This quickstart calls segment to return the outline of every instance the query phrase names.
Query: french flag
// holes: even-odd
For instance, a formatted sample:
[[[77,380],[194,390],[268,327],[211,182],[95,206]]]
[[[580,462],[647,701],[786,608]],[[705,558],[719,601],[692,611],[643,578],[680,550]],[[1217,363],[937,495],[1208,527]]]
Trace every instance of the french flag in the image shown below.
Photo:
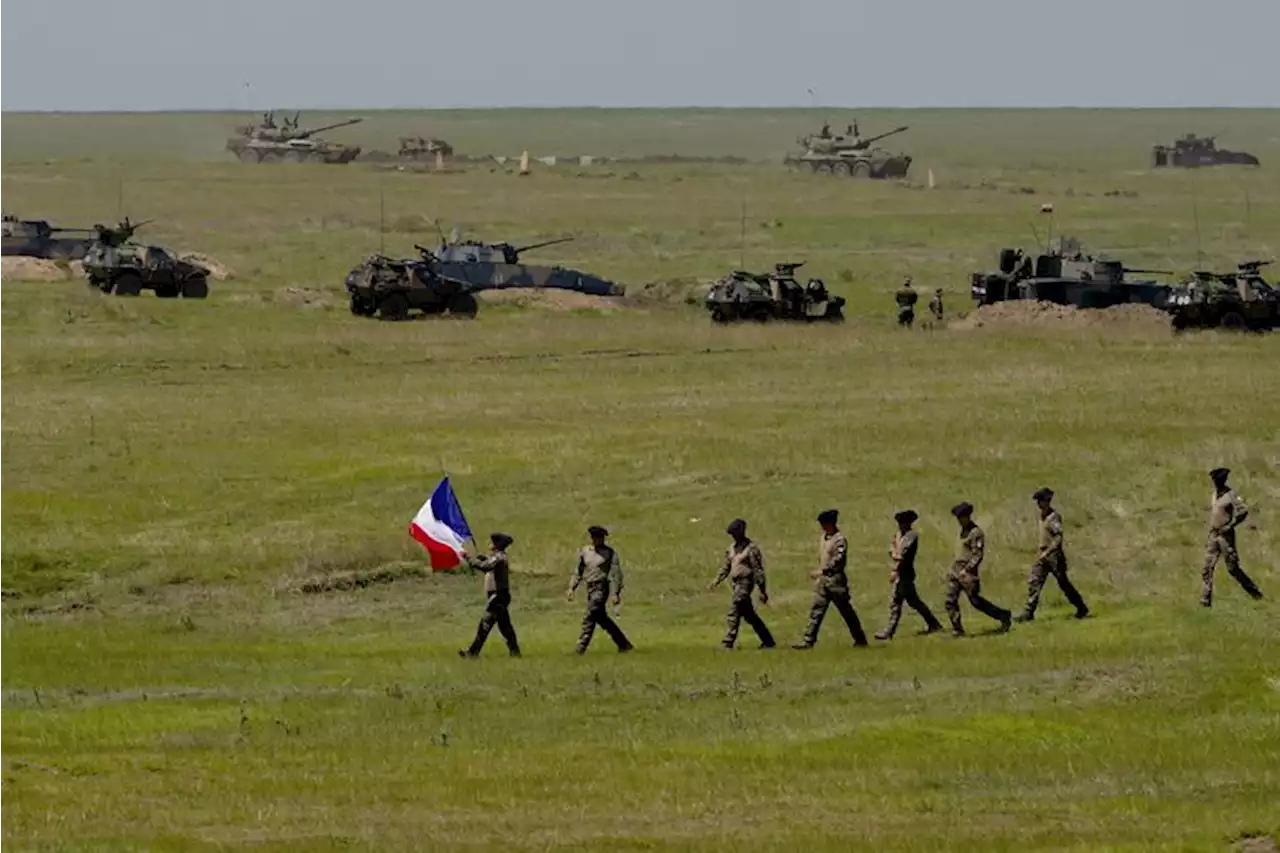
[[[463,547],[466,541],[472,538],[472,534],[449,480],[446,476],[437,486],[428,500],[419,510],[409,527],[410,535],[428,551],[430,564],[434,571],[445,571],[456,568],[461,564]]]

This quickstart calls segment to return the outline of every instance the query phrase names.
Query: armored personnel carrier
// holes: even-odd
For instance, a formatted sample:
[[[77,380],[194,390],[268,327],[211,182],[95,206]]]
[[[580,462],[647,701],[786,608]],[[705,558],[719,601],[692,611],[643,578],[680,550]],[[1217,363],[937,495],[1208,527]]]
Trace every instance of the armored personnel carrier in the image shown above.
[[[1152,167],[1172,167],[1191,168],[1220,165],[1244,165],[1257,166],[1261,164],[1257,157],[1249,153],[1232,151],[1218,148],[1215,137],[1200,137],[1189,133],[1168,146],[1162,144],[1154,146],[1152,150]]]
[[[97,237],[83,259],[85,274],[90,286],[107,293],[123,296],[138,296],[143,289],[152,290],[161,298],[179,297],[202,299],[207,297],[209,271],[206,267],[181,258],[167,248],[131,243],[135,230],[148,223],[131,223],[127,217],[115,229],[95,224]]]
[[[1141,303],[1161,307],[1169,297],[1170,285],[1144,279],[1134,280],[1126,277],[1130,274],[1153,274],[1172,275],[1172,271],[1130,268],[1118,261],[1097,259],[1082,252],[1079,242],[1072,238],[1063,238],[1046,252],[1033,256],[1020,249],[1005,248],[1000,251],[1000,266],[998,272],[979,272],[971,274],[970,287],[973,302],[982,305],[1009,300],[1026,299],[1085,308],[1104,308],[1127,303]]]
[[[878,141],[908,130],[907,125],[863,139],[855,122],[848,127],[844,135],[832,135],[829,126],[825,124],[820,132],[799,138],[798,142],[802,148],[801,153],[788,155],[785,163],[819,173],[875,179],[904,178],[913,160],[909,155],[890,152],[873,144]]]
[[[624,296],[623,286],[587,273],[557,266],[540,266],[521,263],[520,254],[525,251],[567,241],[570,237],[520,247],[505,243],[486,243],[471,241],[445,241],[436,251],[416,244],[420,258],[406,260],[377,255],[368,259],[346,277],[352,314],[389,320],[406,320],[414,311],[428,315],[451,314],[457,316],[474,317],[479,308],[474,294],[494,289],[543,288],[561,289],[602,296]]]
[[[1193,328],[1220,328],[1238,331],[1262,331],[1280,328],[1280,291],[1265,281],[1260,270],[1272,262],[1254,260],[1239,264],[1236,271],[1228,273],[1197,271],[1173,288],[1165,309],[1170,313],[1175,331]]]
[[[437,154],[445,158],[453,156],[454,149],[447,141],[435,138],[418,137],[400,137],[398,157],[403,160],[434,160]]]
[[[82,258],[94,242],[92,229],[66,228],[54,227],[44,220],[24,220],[5,214],[2,223],[3,256],[15,255],[52,260],[78,260]]]
[[[844,298],[830,295],[821,279],[811,279],[803,286],[795,279],[795,272],[804,262],[777,263],[772,273],[758,274],[737,269],[715,283],[706,297],[706,307],[713,321],[720,323],[743,321],[765,322],[773,319],[806,322],[822,321],[843,322]]]
[[[350,163],[359,155],[361,148],[322,140],[315,136],[321,132],[360,123],[362,118],[354,118],[315,128],[299,129],[299,112],[291,119],[284,117],[280,126],[276,125],[274,112],[267,112],[257,125],[244,125],[236,128],[236,135],[227,139],[226,148],[244,163],[268,162],[304,162],[338,164]]]

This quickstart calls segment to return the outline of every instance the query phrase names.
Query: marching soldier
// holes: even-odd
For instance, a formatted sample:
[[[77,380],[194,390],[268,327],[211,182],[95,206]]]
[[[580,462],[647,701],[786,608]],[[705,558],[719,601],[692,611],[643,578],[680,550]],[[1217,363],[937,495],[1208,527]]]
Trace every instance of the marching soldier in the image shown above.
[[[955,560],[952,566],[946,593],[945,608],[952,626],[952,636],[960,637],[965,635],[959,608],[959,598],[962,592],[966,595],[971,605],[980,612],[1001,623],[1000,633],[1008,632],[1012,623],[1012,614],[983,597],[980,592],[979,568],[984,558],[985,546],[985,534],[972,518],[974,508],[970,502],[962,502],[951,509],[960,526],[960,536]]]
[[[773,649],[776,643],[768,628],[755,609],[751,597],[753,590],[758,588],[761,605],[767,605],[769,598],[767,593],[765,571],[761,549],[746,536],[747,525],[744,519],[735,519],[725,530],[733,539],[733,544],[728,548],[721,568],[715,580],[708,586],[708,590],[714,589],[728,577],[733,585],[731,604],[725,619],[725,634],[721,644],[724,649],[733,649],[736,643],[741,620],[745,620],[754,630],[760,641],[760,649]]]
[[[925,635],[941,630],[942,626],[928,607],[920,598],[917,591],[915,561],[918,548],[918,532],[911,527],[919,516],[914,510],[908,509],[896,513],[894,517],[899,529],[893,539],[890,552],[893,566],[890,576],[892,584],[892,597],[888,625],[874,636],[880,640],[890,640],[898,627],[904,604],[910,605],[926,622]]]
[[[1200,604],[1205,607],[1212,607],[1212,602],[1215,568],[1220,559],[1224,560],[1231,575],[1255,601],[1263,597],[1261,592],[1248,575],[1240,567],[1235,534],[1236,529],[1247,518],[1249,511],[1244,501],[1228,484],[1229,468],[1215,468],[1209,474],[1214,486],[1210,512],[1210,526],[1202,575],[1202,593]]]
[[[898,324],[909,328],[913,326],[915,316],[914,307],[919,297],[913,286],[911,277],[907,276],[899,290],[895,293],[895,298],[898,308]]]
[[[1024,609],[1015,619],[1020,622],[1033,621],[1046,580],[1052,575],[1070,604],[1076,608],[1075,618],[1082,619],[1088,616],[1089,610],[1083,598],[1069,578],[1063,542],[1063,528],[1061,516],[1052,505],[1054,491],[1044,487],[1032,495],[1040,514],[1039,549],[1028,580],[1028,596]]]
[[[929,303],[929,310],[933,318],[934,324],[941,324],[944,319],[943,290],[941,288],[937,288]]]
[[[810,573],[816,583],[807,627],[802,641],[793,645],[793,649],[804,650],[812,648],[816,643],[821,625],[829,606],[834,605],[846,623],[855,646],[867,646],[867,640],[859,619],[852,605],[846,572],[847,558],[847,539],[837,528],[838,510],[830,509],[822,512],[816,519],[824,531],[820,544],[819,568]]]
[[[605,542],[609,532],[601,526],[592,526],[587,530],[593,544],[580,550],[579,559],[566,598],[572,602],[577,587],[585,582],[587,589],[587,609],[583,619],[576,651],[580,655],[586,652],[597,624],[608,633],[620,652],[630,652],[634,647],[609,614],[607,605],[611,584],[614,591],[614,606],[620,607],[624,578],[617,552]]]
[[[513,543],[512,537],[503,533],[493,533],[490,538],[491,549],[489,554],[466,558],[468,563],[474,568],[484,573],[484,590],[487,599],[484,613],[479,622],[475,636],[469,648],[458,651],[459,657],[470,658],[478,657],[495,623],[506,643],[511,657],[521,656],[517,636],[509,616],[511,599],[509,587],[509,560],[506,551]]]

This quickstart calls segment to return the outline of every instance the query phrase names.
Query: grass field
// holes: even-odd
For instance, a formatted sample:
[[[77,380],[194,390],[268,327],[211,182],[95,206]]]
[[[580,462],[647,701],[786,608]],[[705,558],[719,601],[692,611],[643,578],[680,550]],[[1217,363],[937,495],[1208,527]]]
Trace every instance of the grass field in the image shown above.
[[[3,116],[4,210],[84,226],[127,211],[156,243],[209,253],[235,271],[204,303],[99,297],[79,283],[3,282],[3,842],[16,850],[1229,850],[1242,836],[1280,833],[1280,537],[1280,375],[1276,337],[1171,333],[1143,321],[899,332],[889,297],[903,274],[947,290],[951,311],[967,310],[967,273],[993,266],[1001,245],[1031,246],[1050,226],[1039,205],[1055,203],[1053,228],[1137,266],[1184,270],[1276,255],[1280,224],[1280,112],[932,111],[859,115],[865,131],[909,123],[900,145],[917,157],[910,186],[792,175],[775,162],[817,116],[803,111],[559,111],[373,115],[350,140],[387,149],[401,131],[446,136],[460,151],[736,155],[773,164],[564,166],[523,177],[477,165],[453,174],[411,174],[353,166],[241,166],[219,150],[236,116]],[[837,505],[850,541],[854,600],[869,630],[885,619],[891,513],[907,505],[922,513],[921,590],[938,615],[955,526],[946,509],[968,498],[989,535],[983,592],[1006,607],[1020,604],[1035,542],[1034,489],[1057,490],[1075,578],[1096,616],[1078,624],[1052,588],[1037,622],[997,638],[967,609],[971,640],[916,638],[912,613],[894,642],[855,652],[835,619],[813,653],[757,652],[748,630],[737,653],[716,652],[729,591],[708,592],[733,517],[743,515],[766,553],[773,596],[764,618],[788,644],[804,629],[820,509]],[[699,308],[639,298],[613,311],[489,304],[474,322],[377,323],[348,315],[341,277],[381,243],[397,254],[432,236],[432,219],[490,239],[578,238],[547,256],[629,284],[684,283],[795,258],[850,302],[843,328],[712,327]],[[496,634],[481,661],[458,660],[483,605],[478,576],[430,576],[404,528],[443,470],[450,473],[474,528],[514,534],[514,617],[527,657],[509,661]],[[571,653],[582,609],[561,597],[587,524],[610,525],[629,575],[621,621],[639,650],[620,658],[601,635],[585,659]],[[1215,609],[1197,608],[1209,469],[1222,463],[1255,511],[1240,540],[1244,564],[1270,598],[1255,605],[1221,572]],[[1148,147],[1195,129],[1262,157],[1262,170],[1148,171]],[[381,574],[395,582],[310,594],[306,587]]]

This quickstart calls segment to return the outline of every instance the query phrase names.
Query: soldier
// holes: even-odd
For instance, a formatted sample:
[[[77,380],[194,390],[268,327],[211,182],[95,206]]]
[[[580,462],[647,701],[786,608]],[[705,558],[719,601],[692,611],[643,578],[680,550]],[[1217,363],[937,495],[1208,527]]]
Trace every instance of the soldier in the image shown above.
[[[846,572],[847,556],[847,539],[837,528],[838,510],[830,509],[822,512],[816,519],[824,532],[820,543],[819,568],[809,575],[815,580],[815,589],[808,624],[802,641],[793,645],[793,649],[804,650],[812,648],[816,643],[823,619],[829,606],[834,605],[845,621],[855,646],[867,646],[867,640],[859,619],[852,605]]]
[[[721,647],[731,650],[735,647],[741,620],[745,620],[759,637],[761,649],[772,649],[777,645],[769,630],[753,606],[751,596],[753,589],[758,588],[761,605],[767,605],[769,598],[767,593],[764,563],[760,548],[746,536],[747,525],[744,519],[735,519],[725,530],[733,539],[733,544],[727,549],[723,564],[716,578],[708,587],[709,592],[727,578],[732,581],[733,590],[730,608],[725,619],[725,633]]]
[[[937,288],[932,298],[929,303],[929,310],[936,324],[941,324],[944,318],[943,291],[941,288]]]
[[[459,657],[474,658],[479,656],[488,636],[495,624],[507,645],[511,657],[521,657],[517,636],[509,616],[509,607],[511,600],[509,585],[509,560],[506,551],[514,541],[511,536],[496,531],[490,536],[491,546],[490,555],[484,556],[466,557],[470,566],[484,573],[484,589],[487,599],[484,613],[479,622],[475,636],[469,648],[458,651]]]
[[[587,588],[587,609],[583,620],[576,650],[577,654],[584,654],[589,646],[595,627],[598,625],[608,633],[617,646],[619,652],[630,652],[633,646],[620,628],[609,615],[607,606],[611,583],[614,588],[614,606],[620,607],[624,578],[617,552],[605,543],[609,531],[599,526],[592,526],[587,530],[593,544],[580,550],[578,562],[566,597],[572,602],[576,588],[585,581]]]
[[[1231,575],[1254,600],[1262,599],[1262,594],[1249,576],[1241,569],[1236,544],[1235,530],[1247,518],[1249,511],[1244,501],[1228,484],[1229,468],[1215,468],[1209,474],[1214,486],[1210,512],[1210,526],[1202,575],[1202,594],[1200,605],[1211,608],[1215,568],[1220,558],[1224,560]]]
[[[955,560],[952,566],[946,593],[945,608],[952,626],[952,635],[959,638],[965,634],[960,615],[959,598],[962,590],[974,608],[1002,624],[999,633],[1006,633],[1012,625],[1012,614],[989,601],[980,594],[979,569],[984,557],[985,545],[985,536],[982,530],[972,519],[973,507],[970,502],[962,502],[951,509],[960,526],[960,537]]]
[[[913,286],[911,277],[907,276],[899,290],[895,293],[895,298],[898,308],[898,325],[910,328],[914,325],[914,307],[918,299],[918,295]]]
[[[890,552],[893,566],[890,576],[892,584],[892,597],[888,625],[874,636],[880,640],[892,639],[900,620],[904,603],[916,610],[926,623],[925,635],[942,629],[942,625],[919,596],[916,587],[915,561],[918,548],[918,532],[911,527],[919,516],[914,510],[908,509],[896,513],[894,517],[899,529],[893,539]]]
[[[1082,596],[1070,581],[1063,543],[1063,528],[1061,516],[1052,506],[1054,491],[1043,487],[1032,496],[1040,511],[1039,549],[1028,580],[1028,596],[1024,609],[1015,619],[1020,622],[1033,621],[1043,588],[1049,576],[1053,576],[1070,604],[1076,608],[1075,618],[1082,619],[1088,616],[1089,610]]]

